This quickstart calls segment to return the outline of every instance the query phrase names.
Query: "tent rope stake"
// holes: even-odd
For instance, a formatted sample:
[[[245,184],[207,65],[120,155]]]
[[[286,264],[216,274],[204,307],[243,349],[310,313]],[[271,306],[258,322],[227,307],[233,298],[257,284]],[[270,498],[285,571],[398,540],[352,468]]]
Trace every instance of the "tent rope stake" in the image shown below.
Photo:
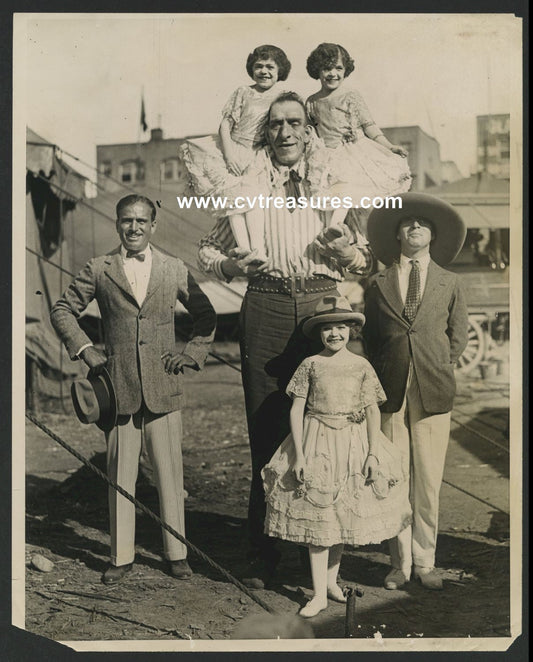
[[[272,614],[278,613],[262,600],[226,570],[218,564],[192,543],[185,538],[172,527],[165,522],[152,511],[120,486],[86,458],[42,423],[30,412],[27,410],[25,416],[50,437],[78,459],[81,462],[123,496],[131,502],[145,514],[185,545],[200,558],[218,571],[221,575],[265,610]]]

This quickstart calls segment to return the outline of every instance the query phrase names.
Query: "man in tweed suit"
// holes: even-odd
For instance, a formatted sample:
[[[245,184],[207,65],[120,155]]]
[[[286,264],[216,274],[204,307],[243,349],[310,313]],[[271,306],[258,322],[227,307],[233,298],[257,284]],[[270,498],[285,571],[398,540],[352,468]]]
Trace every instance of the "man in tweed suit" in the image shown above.
[[[467,344],[468,312],[457,275],[440,267],[454,260],[465,240],[466,230],[460,217],[450,205],[432,196],[418,193],[402,194],[402,207],[394,209],[373,209],[368,220],[368,238],[377,258],[389,267],[372,277],[365,293],[366,324],[363,330],[367,352],[387,395],[387,401],[382,406],[382,429],[386,436],[401,448],[410,476],[410,497],[413,509],[413,524],[390,543],[392,569],[385,579],[385,588],[398,589],[409,580],[413,564],[413,575],[428,589],[442,589],[442,581],[434,567],[438,525],[439,493],[442,480],[450,428],[450,417],[455,391],[454,366]]]
[[[118,413],[116,424],[106,435],[108,476],[134,495],[143,437],[152,463],[157,484],[162,519],[184,536],[184,502],[181,445],[181,411],[183,396],[180,373],[186,367],[198,370],[202,368],[214,335],[216,317],[213,307],[181,260],[163,253],[149,244],[156,229],[156,210],[152,201],[142,195],[129,195],[118,201],[116,227],[122,245],[106,255],[90,259],[51,310],[51,321],[72,359],[81,358],[96,374],[104,365],[111,377],[116,393]],[[135,506],[110,487],[109,500],[111,539],[111,562],[102,578],[105,584],[117,583],[132,568],[135,552]],[[170,574],[179,579],[187,579],[192,573],[186,559],[187,547],[163,529],[164,552]],[[104,330],[105,352],[95,348],[78,323],[79,317],[93,298],[98,302]],[[174,313],[177,299],[183,304],[193,319],[193,336],[180,354],[175,351]]]

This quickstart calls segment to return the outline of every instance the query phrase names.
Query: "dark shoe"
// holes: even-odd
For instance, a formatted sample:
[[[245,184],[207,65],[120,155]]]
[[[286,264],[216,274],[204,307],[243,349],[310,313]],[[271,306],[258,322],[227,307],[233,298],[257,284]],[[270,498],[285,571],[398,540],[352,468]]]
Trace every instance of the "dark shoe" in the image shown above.
[[[168,566],[168,573],[173,577],[180,580],[189,579],[193,574],[193,573],[186,559],[181,559],[183,560],[169,561],[167,562]]]
[[[102,582],[107,585],[115,584],[122,580],[125,575],[133,569],[133,563],[129,564],[118,566],[110,565],[105,571],[102,576]]]
[[[256,589],[261,589],[268,588],[275,574],[276,568],[279,562],[281,555],[279,551],[275,550],[268,559],[257,557],[249,560],[248,566],[242,578],[242,583],[249,588]]]
[[[404,586],[409,580],[410,572],[408,573],[403,572],[402,569],[392,568],[385,578],[384,581],[384,588],[388,590],[397,590]]]
[[[414,576],[422,585],[424,587],[431,590],[443,590],[443,583],[442,579],[438,574],[435,568],[415,566],[413,572]]]

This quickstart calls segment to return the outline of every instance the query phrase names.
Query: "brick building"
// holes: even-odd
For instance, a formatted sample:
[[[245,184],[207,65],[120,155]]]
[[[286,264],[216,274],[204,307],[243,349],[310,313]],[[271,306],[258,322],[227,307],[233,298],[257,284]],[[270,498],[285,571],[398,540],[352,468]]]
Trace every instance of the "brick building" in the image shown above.
[[[149,142],[137,143],[97,145],[97,154],[98,184],[100,191],[111,192],[119,191],[125,186],[140,186],[172,191],[176,195],[184,193],[188,184],[188,174],[179,151],[180,145],[184,142],[185,138],[164,138],[162,129],[156,128],[151,130],[151,136]]]

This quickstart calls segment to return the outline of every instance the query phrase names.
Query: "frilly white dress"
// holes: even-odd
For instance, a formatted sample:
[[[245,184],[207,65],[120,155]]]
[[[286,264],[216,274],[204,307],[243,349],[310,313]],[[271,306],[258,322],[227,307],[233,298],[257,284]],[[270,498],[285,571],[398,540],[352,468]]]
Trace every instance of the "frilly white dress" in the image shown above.
[[[355,206],[363,196],[373,197],[399,194],[408,191],[412,181],[407,159],[396,154],[365,135],[364,128],[375,123],[361,94],[355,90],[341,86],[324,98],[317,93],[306,100],[306,107],[311,120],[329,152],[329,160],[321,159],[312,168],[313,178],[311,184],[313,195],[350,196]]]
[[[232,125],[231,136],[239,165],[243,171],[252,161],[255,151],[264,144],[264,124],[271,102],[284,91],[276,85],[262,93],[254,90],[252,86],[241,86],[234,91],[222,110],[222,118],[229,118]],[[233,175],[229,172],[222,151],[219,135],[186,140],[181,149],[181,153],[190,176],[191,184],[197,196],[223,196],[228,198],[228,206],[237,195],[246,195],[241,177]],[[211,210],[214,216],[227,216],[233,213],[241,213],[242,210],[228,208]]]
[[[302,444],[306,463],[306,478],[303,485],[297,482],[292,469],[295,458],[295,451],[292,436],[288,436],[262,471],[267,507],[265,523],[265,534],[303,544],[327,547],[341,543],[356,545],[373,544],[394,537],[410,523],[412,517],[405,460],[395,446],[382,434],[375,452],[379,460],[379,477],[374,483],[366,484],[362,469],[368,453],[368,441],[364,408],[373,403],[381,404],[386,398],[376,374],[368,361],[362,357],[352,354],[343,365],[318,355],[305,359],[295,372],[287,387],[287,394],[307,398]]]

